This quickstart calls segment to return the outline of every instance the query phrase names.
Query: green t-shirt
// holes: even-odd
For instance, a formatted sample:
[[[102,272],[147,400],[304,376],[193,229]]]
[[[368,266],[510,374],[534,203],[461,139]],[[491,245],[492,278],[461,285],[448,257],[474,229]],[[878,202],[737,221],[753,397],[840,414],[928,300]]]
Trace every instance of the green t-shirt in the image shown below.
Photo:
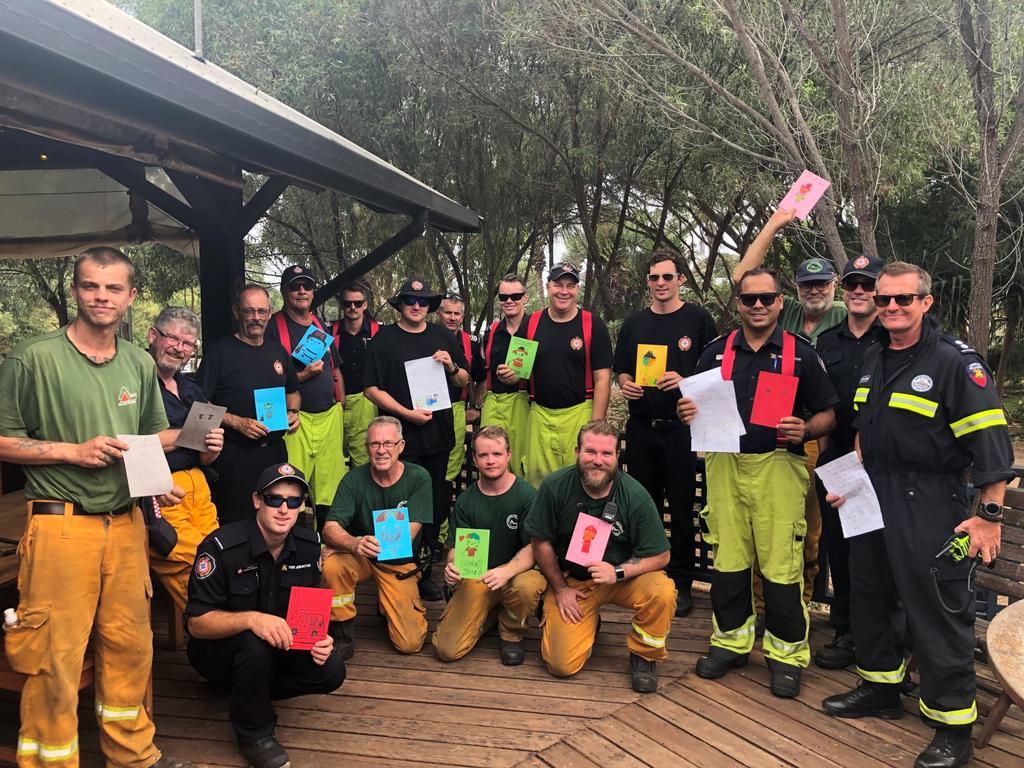
[[[115,357],[98,365],[79,352],[67,338],[65,327],[56,331],[32,338],[18,345],[0,367],[0,436],[25,437],[45,441],[82,443],[101,435],[113,437],[119,434],[154,434],[168,427],[154,363],[150,355],[128,342],[117,338]],[[119,462],[103,469],[90,469],[67,464],[25,466],[27,499],[49,499],[78,502],[86,512],[103,513],[122,507],[131,501],[123,465]]]
[[[477,483],[473,484],[457,498],[449,526],[448,547],[455,547],[455,532],[457,528],[489,529],[490,533],[488,557],[488,566],[492,568],[508,563],[526,543],[520,529],[520,524],[532,507],[537,493],[529,483],[517,477],[513,485],[505,492],[497,496],[488,496],[481,492]]]
[[[847,315],[847,309],[842,301],[833,301],[832,306],[825,312],[809,335],[805,333],[803,326],[804,322],[803,308],[799,300],[786,296],[779,318],[778,323],[783,330],[803,336],[811,341],[812,345],[816,345],[817,340],[822,332],[843,322]]]
[[[433,522],[432,489],[429,473],[421,466],[405,462],[402,476],[393,486],[382,487],[373,479],[369,465],[363,465],[350,470],[341,481],[326,519],[335,521],[351,535],[374,535],[373,512],[377,510],[400,508],[407,508],[410,523],[428,524]],[[419,546],[419,535],[413,539],[414,558]],[[412,563],[413,559],[388,561],[388,564]]]
[[[593,499],[583,490],[575,465],[553,472],[542,482],[533,506],[523,524],[525,536],[551,541],[563,570],[578,579],[589,579],[588,569],[564,559],[578,517],[577,504],[582,503],[587,514],[599,517],[609,498]],[[618,565],[633,557],[641,558],[655,555],[669,550],[669,544],[663,525],[652,498],[639,482],[620,471],[617,478],[613,499],[618,506],[618,514],[603,558],[605,562]]]

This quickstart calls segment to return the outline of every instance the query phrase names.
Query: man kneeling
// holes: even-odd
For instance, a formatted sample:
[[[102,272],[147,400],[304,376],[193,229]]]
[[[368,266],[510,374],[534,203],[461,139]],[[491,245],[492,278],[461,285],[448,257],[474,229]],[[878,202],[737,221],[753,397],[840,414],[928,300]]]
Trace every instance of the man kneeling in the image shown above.
[[[323,581],[334,592],[330,630],[344,658],[349,658],[354,654],[355,588],[358,583],[373,577],[378,589],[380,610],[387,622],[388,633],[394,647],[401,653],[416,653],[422,648],[427,632],[427,622],[417,586],[420,576],[413,558],[378,561],[382,546],[374,534],[374,512],[403,508],[408,516],[413,553],[419,552],[421,527],[433,520],[433,499],[430,475],[422,466],[398,460],[405,446],[401,423],[392,416],[380,416],[371,421],[366,434],[370,463],[350,470],[341,481],[324,527],[325,553]]]
[[[669,545],[660,516],[649,494],[637,480],[618,472],[618,430],[606,421],[592,421],[579,430],[575,466],[553,472],[542,482],[535,502],[524,523],[525,533],[531,537],[534,555],[550,586],[545,596],[542,656],[551,674],[561,677],[575,675],[590,656],[599,624],[599,607],[607,602],[634,610],[632,629],[628,636],[633,690],[648,693],[657,688],[656,662],[667,658],[666,640],[676,603],[676,589],[662,569],[670,561]],[[596,556],[584,567],[566,558],[579,518],[586,522],[591,518],[606,520],[612,527],[602,557]],[[596,543],[600,522],[585,527],[576,560],[588,560],[586,553]]]
[[[533,568],[534,559],[530,543],[524,546],[518,526],[533,504],[536,492],[530,484],[514,475],[509,469],[511,454],[508,433],[501,426],[488,426],[477,432],[473,440],[473,456],[480,478],[458,497],[449,526],[448,545],[448,562],[444,574],[447,584],[459,586],[440,619],[433,641],[438,658],[444,661],[454,661],[467,654],[477,643],[492,612],[500,608],[498,623],[502,643],[500,655],[503,664],[510,666],[522,664],[525,658],[522,643],[528,617],[534,613],[547,585],[544,577]],[[479,578],[464,578],[455,565],[456,550],[466,544],[457,537],[458,529],[485,529],[490,531],[487,564],[492,566]]]
[[[282,768],[290,763],[287,754],[275,737],[276,715],[271,701],[300,695],[332,692],[344,682],[346,666],[327,635],[309,651],[289,651],[293,635],[285,619],[292,587],[319,587],[320,578],[320,539],[314,531],[294,527],[309,488],[301,471],[286,463],[270,466],[261,473],[253,499],[257,517],[223,526],[205,538],[198,548],[190,582],[186,614],[189,633],[188,658],[193,667],[213,684],[230,690],[230,717],[242,755],[254,768]]]

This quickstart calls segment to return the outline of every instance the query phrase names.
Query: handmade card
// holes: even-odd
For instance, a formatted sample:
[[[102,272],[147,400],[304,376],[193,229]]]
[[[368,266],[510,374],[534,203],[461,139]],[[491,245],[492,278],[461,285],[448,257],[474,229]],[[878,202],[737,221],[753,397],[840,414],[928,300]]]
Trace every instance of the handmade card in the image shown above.
[[[759,374],[757,387],[755,393],[750,423],[767,427],[776,428],[782,418],[793,415],[793,409],[799,381],[798,377],[764,371]]]
[[[254,390],[255,418],[266,426],[271,432],[278,431],[286,431],[288,427],[287,410],[284,387],[275,387]]]
[[[432,411],[437,411],[452,408],[444,366],[430,357],[426,357],[405,362],[406,375],[413,407],[417,409],[426,409]]]
[[[333,592],[329,589],[304,587],[291,587],[286,619],[292,633],[292,643],[289,650],[309,650],[327,635],[328,624],[332,605]]]
[[[585,566],[598,562],[602,560],[611,534],[612,524],[597,517],[581,512],[578,517],[569,545],[566,555],[566,560]]]
[[[331,341],[327,334],[312,323],[292,352],[292,356],[304,364],[308,365],[322,358]]]
[[[539,342],[532,340],[513,336],[510,340],[509,348],[506,357],[505,363],[520,379],[528,379],[531,375],[537,352]]]
[[[794,210],[797,217],[802,220],[807,218],[810,212],[831,185],[831,183],[805,169],[780,203],[779,208]]]
[[[656,387],[657,383],[665,374],[666,370],[668,349],[666,345],[660,345],[638,344],[635,374],[635,383],[643,387]]]
[[[374,529],[374,534],[381,548],[376,560],[380,562],[411,558],[413,554],[409,516],[406,507],[373,511]]]
[[[131,497],[159,496],[171,490],[173,483],[169,466],[158,435],[116,435],[117,439],[127,444],[130,448],[123,453],[123,462]]]
[[[488,556],[490,531],[486,529],[456,528],[456,535],[454,564],[463,579],[480,579],[488,569]]]
[[[226,407],[202,402],[194,402],[190,408],[186,419],[175,442],[175,446],[205,452],[207,448],[205,439],[210,430],[219,427],[226,412]]]

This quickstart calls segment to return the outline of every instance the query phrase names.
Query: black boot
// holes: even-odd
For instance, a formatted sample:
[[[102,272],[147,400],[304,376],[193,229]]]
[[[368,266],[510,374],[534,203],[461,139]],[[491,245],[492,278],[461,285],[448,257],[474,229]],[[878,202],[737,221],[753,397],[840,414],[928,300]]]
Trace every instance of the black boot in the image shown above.
[[[239,743],[239,750],[249,765],[253,768],[288,768],[290,761],[286,751],[274,737],[270,737],[253,742]]]
[[[927,748],[919,754],[914,764],[915,768],[955,768],[966,765],[972,756],[971,726],[962,726],[951,728],[938,728],[933,739]]]
[[[702,678],[709,679],[717,679],[723,677],[729,670],[745,666],[748,660],[748,654],[739,654],[720,648],[712,647],[708,654],[703,655],[698,659],[695,669],[697,675]]]
[[[783,698],[795,698],[800,693],[802,668],[795,665],[781,662],[771,659],[767,659],[767,665],[770,671],[770,690],[773,695]]]
[[[898,719],[902,717],[903,711],[900,694],[901,686],[897,684],[882,684],[862,680],[857,688],[842,694],[833,695],[823,700],[822,708],[826,713],[835,717],[847,718],[876,717],[887,719]]]
[[[418,590],[421,600],[427,602],[442,601],[446,598],[440,586],[434,583],[431,578],[433,569],[433,564],[428,564],[423,570],[418,585]]]
[[[837,633],[832,641],[819,649],[814,656],[814,661],[817,666],[826,669],[842,669],[854,663],[855,659],[853,637],[851,633]]]
[[[345,621],[330,621],[328,628],[328,632],[334,640],[334,652],[338,653],[343,661],[351,659],[354,654],[354,627],[355,619],[350,619]]]
[[[694,605],[692,595],[689,587],[684,588],[677,586],[677,597],[675,611],[675,617],[683,617],[687,616],[692,612]]]

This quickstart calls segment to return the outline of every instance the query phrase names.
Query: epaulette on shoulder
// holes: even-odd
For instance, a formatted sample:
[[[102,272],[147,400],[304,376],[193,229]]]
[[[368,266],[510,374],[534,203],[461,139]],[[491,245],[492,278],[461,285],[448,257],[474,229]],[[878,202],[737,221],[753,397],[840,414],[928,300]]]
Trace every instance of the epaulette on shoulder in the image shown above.
[[[814,348],[814,344],[812,340],[808,337],[802,334],[790,331],[786,331],[793,335],[796,339]]]
[[[221,527],[212,535],[212,539],[221,551],[229,549],[247,542],[248,540],[248,525],[247,521],[238,521]]]
[[[978,355],[977,351],[967,343],[958,338],[952,334],[946,332],[942,332],[939,337],[945,342],[953,346],[963,355]]]
[[[722,333],[704,345],[701,351],[705,350],[709,348],[720,341],[724,343],[727,341],[730,331],[727,331]]]
[[[297,538],[307,540],[318,544],[322,541],[320,535],[317,531],[307,528],[295,527],[292,529],[293,535]]]

